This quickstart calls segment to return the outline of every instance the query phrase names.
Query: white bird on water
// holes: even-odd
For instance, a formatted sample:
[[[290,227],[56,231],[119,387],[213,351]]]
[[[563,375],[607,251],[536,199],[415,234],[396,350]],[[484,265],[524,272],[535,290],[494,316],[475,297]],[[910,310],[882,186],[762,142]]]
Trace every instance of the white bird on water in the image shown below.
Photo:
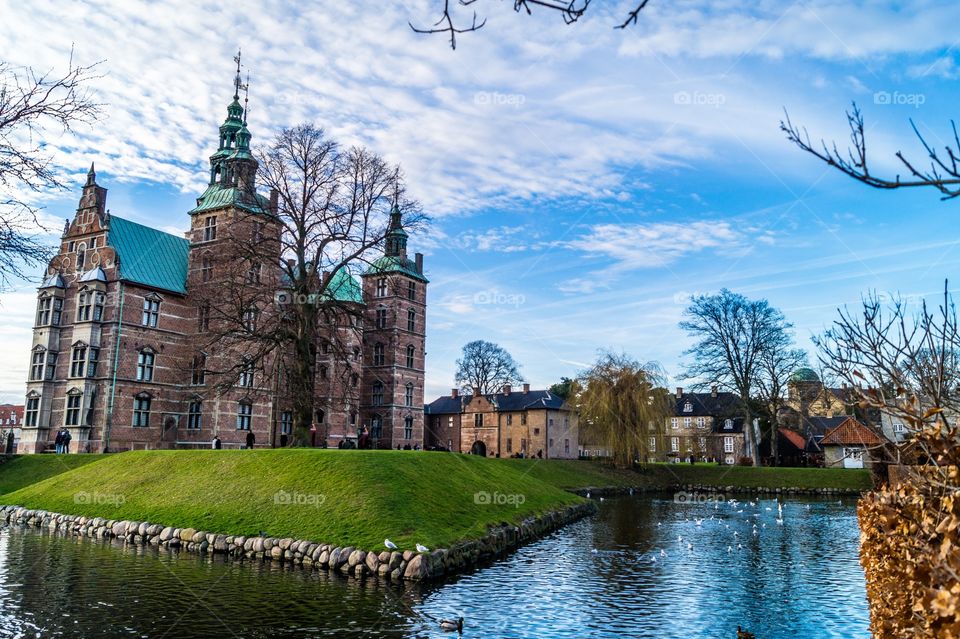
[[[416,550],[421,553],[425,553],[430,551],[431,550],[427,547],[417,542],[416,546]]]
[[[391,550],[397,550],[397,546],[390,540],[385,538],[384,543],[385,547]]]

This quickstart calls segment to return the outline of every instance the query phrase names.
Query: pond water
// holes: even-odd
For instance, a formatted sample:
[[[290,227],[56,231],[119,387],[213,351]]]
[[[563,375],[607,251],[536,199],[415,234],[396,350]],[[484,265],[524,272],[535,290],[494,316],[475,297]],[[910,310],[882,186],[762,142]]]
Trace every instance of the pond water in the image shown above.
[[[582,520],[499,561],[435,585],[401,585],[351,579],[319,571],[255,561],[237,561],[51,534],[33,529],[0,527],[0,637],[208,638],[325,637],[453,637],[440,630],[434,618],[464,616],[464,638],[645,637],[660,639],[735,638],[738,624],[762,639],[823,638],[865,639],[869,637],[863,573],[858,563],[858,532],[854,500],[784,500],[779,524],[777,501],[676,503],[672,497],[635,496],[604,500],[597,516]]]

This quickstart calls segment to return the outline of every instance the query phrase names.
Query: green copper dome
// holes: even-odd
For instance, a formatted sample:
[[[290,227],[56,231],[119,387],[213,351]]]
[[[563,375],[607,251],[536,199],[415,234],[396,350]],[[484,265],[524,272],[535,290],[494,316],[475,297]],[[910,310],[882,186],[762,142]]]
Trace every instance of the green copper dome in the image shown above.
[[[810,368],[804,367],[796,369],[791,375],[789,380],[792,382],[819,382],[820,379],[816,372]]]

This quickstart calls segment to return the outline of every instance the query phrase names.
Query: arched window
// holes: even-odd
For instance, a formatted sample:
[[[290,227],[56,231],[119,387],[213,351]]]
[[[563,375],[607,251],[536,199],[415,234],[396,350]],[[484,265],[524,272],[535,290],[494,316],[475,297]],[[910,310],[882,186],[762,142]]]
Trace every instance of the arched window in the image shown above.
[[[405,387],[405,406],[410,407],[414,406],[414,385],[411,383],[407,383]]]
[[[412,345],[408,345],[406,351],[406,366],[409,368],[414,368],[415,358],[415,347]]]

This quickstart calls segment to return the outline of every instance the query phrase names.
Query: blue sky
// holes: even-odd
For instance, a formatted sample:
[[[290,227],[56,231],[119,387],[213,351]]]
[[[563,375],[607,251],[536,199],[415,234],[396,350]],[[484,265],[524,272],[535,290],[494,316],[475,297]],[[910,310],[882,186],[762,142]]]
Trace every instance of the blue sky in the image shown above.
[[[955,229],[959,203],[942,202],[933,190],[879,192],[853,182],[790,146],[777,127],[784,108],[814,136],[846,142],[844,111],[854,99],[863,107],[875,172],[902,173],[893,155],[898,148],[922,160],[909,118],[940,148],[948,142],[957,99],[959,6],[954,2],[712,2],[651,0],[638,25],[621,32],[611,28],[631,3],[595,1],[583,21],[568,27],[552,12],[515,15],[509,2],[482,0],[475,6],[488,20],[482,32],[461,36],[456,52],[439,36],[417,36],[405,24],[435,20],[438,0],[385,3],[279,3],[266,14],[258,2],[167,3],[162,9],[138,2],[18,3],[0,0],[0,50],[11,64],[63,69],[72,42],[81,63],[103,60],[96,95],[105,104],[102,122],[73,134],[47,133],[56,164],[74,189],[42,197],[51,229],[74,211],[85,170],[94,159],[112,213],[178,233],[184,229],[231,93],[232,56],[239,45],[251,76],[250,125],[256,146],[284,125],[313,120],[345,143],[363,143],[404,167],[412,191],[433,218],[432,229],[411,239],[411,249],[425,252],[429,289],[427,398],[449,389],[459,348],[478,337],[506,346],[536,387],[573,375],[605,348],[660,362],[675,382],[689,341],[676,326],[689,295],[727,288],[772,301],[794,324],[801,347],[866,290],[934,300],[960,259]],[[26,283],[0,297],[0,400],[20,399],[25,381],[35,290]]]

